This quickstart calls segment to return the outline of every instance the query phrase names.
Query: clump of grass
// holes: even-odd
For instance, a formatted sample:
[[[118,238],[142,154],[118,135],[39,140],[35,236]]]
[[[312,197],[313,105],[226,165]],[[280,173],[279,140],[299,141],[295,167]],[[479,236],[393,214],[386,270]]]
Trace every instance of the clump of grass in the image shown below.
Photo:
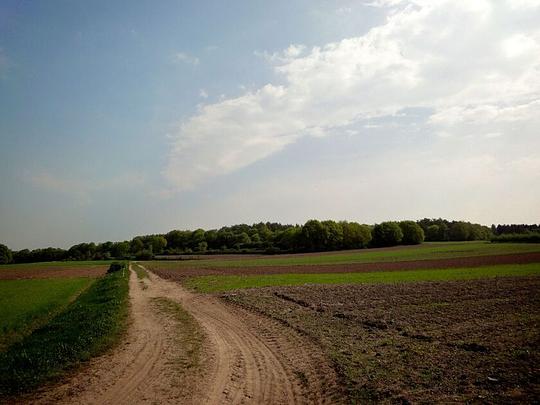
[[[46,382],[59,377],[66,371],[103,352],[117,342],[126,326],[128,307],[128,283],[129,271],[119,271],[107,275],[95,282],[62,312],[45,325],[11,346],[4,353],[0,353],[0,397],[27,392]]]

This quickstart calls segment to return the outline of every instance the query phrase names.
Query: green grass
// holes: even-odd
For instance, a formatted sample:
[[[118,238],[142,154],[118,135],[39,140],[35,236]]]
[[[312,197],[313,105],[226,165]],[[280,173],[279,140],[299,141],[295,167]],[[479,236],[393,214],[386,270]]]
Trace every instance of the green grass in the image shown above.
[[[345,251],[319,255],[302,255],[272,256],[260,258],[224,259],[210,259],[175,261],[165,261],[153,262],[152,265],[167,268],[183,266],[196,267],[233,267],[311,265],[360,263],[438,259],[487,255],[534,252],[540,252],[540,244],[504,243],[483,242],[451,242],[429,243],[413,247],[405,247],[393,250],[366,249],[361,251],[350,252]]]
[[[136,274],[138,279],[141,280],[148,278],[148,274],[146,270],[142,267],[135,263],[132,267]]]
[[[166,298],[159,297],[152,300],[158,310],[172,319],[176,329],[174,334],[175,344],[178,349],[176,356],[173,362],[178,373],[183,374],[191,372],[195,369],[199,368],[201,363],[201,355],[204,338],[204,334],[199,325],[192,315],[188,312],[178,303]]]
[[[100,353],[117,342],[125,328],[128,310],[128,282],[129,272],[118,271],[98,279],[72,303],[43,327],[37,329],[20,341],[13,344],[4,352],[0,354],[0,397],[27,392],[45,382],[59,377],[67,370]]]
[[[235,275],[225,276],[204,276],[188,278],[184,283],[187,287],[200,292],[221,292],[238,289],[249,288],[257,288],[271,286],[276,286],[312,284],[351,284],[374,283],[394,283],[428,281],[438,281],[461,280],[498,277],[540,275],[540,263],[520,265],[506,265],[486,266],[470,268],[440,269],[385,272],[353,273],[309,274],[248,275],[240,276]]]
[[[0,280],[0,351],[5,350],[9,345],[43,324],[54,315],[66,307],[75,296],[93,283],[96,279],[86,278],[71,278],[67,279]]]

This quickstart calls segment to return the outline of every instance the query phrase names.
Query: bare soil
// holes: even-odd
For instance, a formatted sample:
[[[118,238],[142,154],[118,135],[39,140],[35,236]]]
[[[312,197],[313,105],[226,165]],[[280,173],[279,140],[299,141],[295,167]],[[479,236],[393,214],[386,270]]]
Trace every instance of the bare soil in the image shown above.
[[[240,307],[225,303],[217,297],[190,293],[176,283],[164,280],[150,272],[148,279],[138,280],[132,271],[130,282],[132,322],[124,342],[108,354],[96,359],[59,386],[46,389],[30,400],[35,403],[94,403],[105,404],[172,403],[212,404],[267,403],[285,404],[294,403],[339,403],[345,400],[334,370],[320,348],[295,331],[274,320],[250,312]],[[163,304],[169,301],[179,303],[197,323],[202,337],[199,349],[195,350],[196,342],[179,339],[180,331],[174,316],[163,310]],[[200,352],[200,358],[194,359],[194,351]],[[185,371],[189,363],[189,372]]]
[[[518,254],[511,254],[454,258],[391,262],[364,263],[344,264],[283,266],[221,267],[204,266],[191,267],[184,265],[174,268],[169,265],[161,267],[159,263],[155,262],[147,265],[163,278],[178,280],[187,277],[210,275],[248,275],[271,274],[285,274],[298,273],[302,274],[323,273],[380,272],[389,271],[435,269],[470,267],[504,264],[524,264],[540,262],[540,253],[522,253]]]
[[[540,277],[523,277],[449,282],[427,282],[410,284],[382,285],[275,287],[253,290],[244,290],[223,295],[225,299],[274,318],[310,337],[322,346],[347,384],[350,400],[362,403],[450,403],[539,403],[540,397]]]
[[[91,277],[100,277],[106,274],[109,265],[86,265],[82,266],[75,266],[71,267],[63,266],[34,266],[15,268],[0,268],[0,280],[33,279],[58,278]]]

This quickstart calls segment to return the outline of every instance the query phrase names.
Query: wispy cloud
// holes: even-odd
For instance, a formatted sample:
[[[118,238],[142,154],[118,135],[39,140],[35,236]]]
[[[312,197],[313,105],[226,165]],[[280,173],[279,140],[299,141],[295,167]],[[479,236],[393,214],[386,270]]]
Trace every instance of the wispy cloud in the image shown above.
[[[345,131],[352,125],[372,118],[390,116],[407,107],[425,107],[434,113],[424,126],[432,133],[459,136],[481,135],[522,129],[527,133],[539,122],[540,112],[540,52],[530,52],[540,46],[540,31],[530,13],[535,13],[540,18],[539,10],[532,7],[533,1],[509,1],[496,3],[485,0],[474,1],[378,0],[374,4],[389,9],[386,22],[362,36],[349,38],[307,51],[302,45],[292,45],[281,53],[261,53],[274,67],[283,84],[269,84],[240,96],[204,106],[198,113],[183,123],[175,137],[164,174],[179,189],[191,188],[212,177],[230,173],[267,157],[306,136],[323,136],[340,130]],[[513,23],[500,25],[501,18]]]
[[[41,171],[37,173],[27,173],[24,178],[35,187],[51,192],[59,193],[69,195],[83,202],[90,202],[93,193],[114,190],[122,190],[138,188],[142,186],[146,183],[145,175],[138,173],[126,173],[110,177],[106,179],[101,179],[78,178],[55,174],[48,171]]]
[[[174,60],[177,62],[189,64],[195,66],[197,66],[200,62],[199,58],[196,57],[183,52],[178,52],[174,54]]]

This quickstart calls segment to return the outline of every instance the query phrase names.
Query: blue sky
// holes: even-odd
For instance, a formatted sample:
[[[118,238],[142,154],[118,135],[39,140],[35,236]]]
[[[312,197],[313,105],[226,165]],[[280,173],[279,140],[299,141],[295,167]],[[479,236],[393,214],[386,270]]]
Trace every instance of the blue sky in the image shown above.
[[[536,0],[462,1],[393,0],[347,1],[237,1],[39,2],[6,0],[0,4],[0,239],[13,249],[53,246],[65,247],[78,242],[128,239],[137,234],[164,232],[176,228],[218,227],[235,223],[267,220],[299,224],[310,218],[346,219],[372,223],[384,220],[439,216],[485,223],[540,222],[540,2]]]

